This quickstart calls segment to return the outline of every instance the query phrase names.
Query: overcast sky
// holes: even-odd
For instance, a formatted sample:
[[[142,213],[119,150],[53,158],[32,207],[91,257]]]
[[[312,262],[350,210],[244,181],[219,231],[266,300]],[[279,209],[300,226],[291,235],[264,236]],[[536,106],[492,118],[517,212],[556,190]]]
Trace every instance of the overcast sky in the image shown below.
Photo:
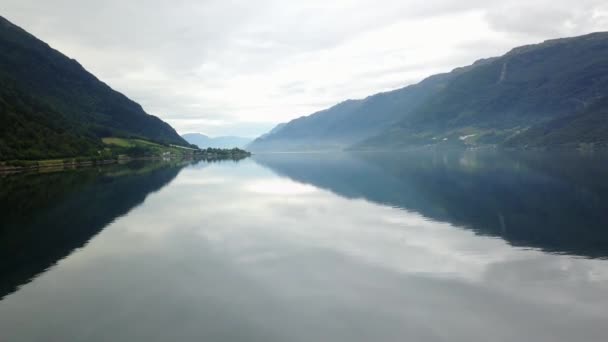
[[[547,39],[608,30],[608,0],[516,0],[512,1],[448,0],[180,0],[2,0],[2,15],[79,62],[105,82],[143,105],[146,110],[172,124],[180,133],[199,132],[214,136],[227,135],[257,136],[278,123],[311,113],[350,98],[359,98],[414,83],[432,74],[469,64],[480,58],[503,54],[513,47]]]

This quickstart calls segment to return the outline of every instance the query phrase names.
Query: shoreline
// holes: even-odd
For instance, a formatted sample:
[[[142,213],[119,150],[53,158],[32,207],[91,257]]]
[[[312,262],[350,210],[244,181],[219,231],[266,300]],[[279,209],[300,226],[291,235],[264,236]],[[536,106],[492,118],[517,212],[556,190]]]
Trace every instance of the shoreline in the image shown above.
[[[223,156],[213,154],[199,154],[197,155],[191,155],[180,157],[164,157],[160,156],[144,157],[126,157],[122,156],[114,159],[94,160],[79,160],[75,158],[48,160],[16,161],[18,163],[23,163],[28,165],[16,165],[6,161],[0,162],[0,175],[6,175],[20,173],[24,172],[39,171],[68,170],[88,167],[126,163],[134,161],[159,161],[182,160],[237,160],[244,159],[252,155],[250,154]]]

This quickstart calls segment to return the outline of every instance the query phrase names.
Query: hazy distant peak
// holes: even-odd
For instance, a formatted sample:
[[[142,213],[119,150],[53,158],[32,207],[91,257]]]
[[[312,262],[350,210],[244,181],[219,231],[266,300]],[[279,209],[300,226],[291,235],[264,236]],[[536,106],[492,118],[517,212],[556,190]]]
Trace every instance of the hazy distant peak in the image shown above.
[[[249,144],[253,139],[247,137],[231,136],[226,136],[210,137],[206,135],[199,133],[188,133],[181,136],[191,144],[195,144],[200,148],[233,148],[235,147],[242,148]]]
[[[187,137],[199,137],[210,138],[210,137],[204,134],[200,133],[187,133],[182,135],[182,137],[186,138]]]

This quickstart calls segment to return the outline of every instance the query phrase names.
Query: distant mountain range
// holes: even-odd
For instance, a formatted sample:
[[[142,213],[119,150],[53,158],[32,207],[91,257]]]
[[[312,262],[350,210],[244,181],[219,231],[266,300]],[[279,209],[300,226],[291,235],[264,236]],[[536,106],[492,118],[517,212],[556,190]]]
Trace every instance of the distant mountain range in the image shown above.
[[[76,61],[67,57],[0,16],[0,160],[23,159],[42,159],[92,155],[103,146],[101,138],[111,136],[141,138],[165,144],[188,145],[170,125],[144,111],[141,106],[120,93],[115,91],[88,72]]]
[[[182,135],[182,136],[188,143],[196,145],[202,149],[209,147],[214,148],[242,148],[249,144],[254,139],[244,137],[230,136],[210,137],[203,134],[197,133],[190,133]]]
[[[358,150],[395,150],[429,145],[470,146],[500,146],[521,148],[586,147],[605,147],[608,143],[608,33],[595,33],[579,37],[550,40],[540,44],[519,47],[502,56],[478,61],[472,65],[428,78],[417,84],[393,91],[374,95],[361,100],[349,100],[323,111],[291,121],[257,139],[247,147],[253,151],[296,151],[353,149]]]

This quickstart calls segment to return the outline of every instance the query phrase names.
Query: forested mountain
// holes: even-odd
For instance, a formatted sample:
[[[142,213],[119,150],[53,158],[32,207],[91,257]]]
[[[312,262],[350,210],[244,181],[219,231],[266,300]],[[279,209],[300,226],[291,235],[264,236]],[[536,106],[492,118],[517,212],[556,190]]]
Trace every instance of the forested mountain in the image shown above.
[[[526,131],[509,139],[506,143],[507,146],[550,147],[557,146],[584,147],[592,147],[592,145],[604,147],[608,146],[608,96],[605,96],[600,99],[576,115],[570,115],[549,121],[545,123],[537,125]]]
[[[188,143],[196,145],[201,149],[208,148],[232,148],[236,147],[238,148],[242,148],[249,144],[253,139],[244,137],[232,136],[228,136],[210,137],[203,134],[197,133],[190,133],[182,135],[182,136]]]
[[[94,153],[102,144],[100,137],[113,136],[143,138],[161,143],[187,145],[171,126],[154,116],[147,114],[142,107],[122,94],[115,91],[88,72],[76,61],[67,57],[0,16],[0,160],[15,159],[36,159],[88,155]]]
[[[442,89],[450,79],[464,71],[466,69],[457,69],[450,73],[432,76],[417,84],[393,91],[374,95],[362,100],[348,100],[330,108],[280,125],[268,133],[255,140],[249,147],[254,150],[285,150],[329,150],[342,149],[380,132],[396,123],[404,116],[414,111],[419,105]]]
[[[305,150],[312,146],[327,146],[338,149],[399,149],[428,145],[452,145],[465,146],[502,145],[512,147],[551,147],[568,146],[572,147],[605,145],[608,132],[605,118],[608,105],[608,33],[595,33],[584,36],[546,41],[541,44],[519,47],[500,57],[483,60],[468,67],[457,69],[450,73],[431,77],[416,85],[391,92],[376,95],[360,101],[351,101],[312,115],[291,121],[277,134],[271,134],[250,144],[253,150]],[[337,139],[342,144],[333,144]]]

